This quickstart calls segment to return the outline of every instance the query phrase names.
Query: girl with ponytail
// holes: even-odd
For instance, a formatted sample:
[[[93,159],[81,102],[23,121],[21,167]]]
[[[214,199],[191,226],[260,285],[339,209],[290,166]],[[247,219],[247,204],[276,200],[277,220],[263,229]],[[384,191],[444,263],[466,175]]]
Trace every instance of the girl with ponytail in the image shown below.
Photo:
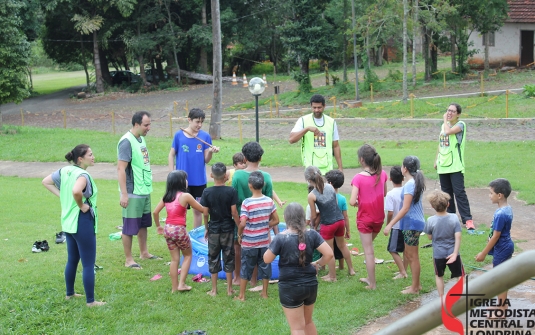
[[[321,224],[319,234],[334,251],[334,238],[342,254],[348,266],[348,271],[351,276],[355,275],[350,254],[344,239],[345,233],[345,219],[342,212],[339,207],[336,192],[330,184],[325,184],[320,171],[316,166],[310,166],[305,169],[305,178],[309,185],[315,188],[308,194],[308,202],[311,209],[317,205],[320,214],[320,222]],[[322,277],[323,281],[336,282],[336,278],[335,259],[333,258],[328,262],[329,271],[328,275]],[[316,211],[311,211],[311,222],[316,229],[318,223],[316,220],[317,215]]]
[[[402,207],[398,213],[383,230],[387,237],[393,225],[399,221],[404,238],[405,246],[404,256],[407,260],[412,273],[412,285],[401,292],[405,294],[418,294],[421,288],[420,279],[420,266],[418,249],[420,233],[424,230],[425,222],[422,203],[422,196],[425,189],[425,182],[423,174],[420,170],[420,160],[415,156],[407,156],[403,161],[401,170],[406,182],[402,189]]]
[[[275,236],[263,257],[265,263],[270,263],[279,255],[279,299],[286,317],[291,329],[292,334],[299,333],[316,334],[317,332],[312,316],[317,295],[318,282],[316,277],[318,268],[326,264],[333,258],[333,252],[331,248],[317,232],[311,229],[307,230],[305,222],[305,213],[303,207],[297,203],[291,203],[284,209],[284,217],[287,227],[285,231]],[[313,253],[316,248],[323,256],[317,261],[312,263]]]

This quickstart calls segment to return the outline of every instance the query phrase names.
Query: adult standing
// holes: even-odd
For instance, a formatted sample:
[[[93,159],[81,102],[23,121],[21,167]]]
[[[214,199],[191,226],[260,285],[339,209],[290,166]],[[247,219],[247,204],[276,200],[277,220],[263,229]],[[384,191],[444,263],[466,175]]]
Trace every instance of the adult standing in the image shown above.
[[[449,205],[447,209],[447,213],[456,213],[456,203],[463,223],[467,229],[475,229],[473,222],[468,199],[465,191],[464,182],[465,162],[464,153],[466,142],[466,124],[459,120],[462,110],[461,106],[456,103],[451,103],[443,117],[443,123],[441,129],[438,148],[434,166],[438,173],[442,191],[447,192],[450,196]]]
[[[210,162],[213,153],[219,152],[219,147],[213,146],[211,138],[209,134],[201,129],[205,118],[205,114],[203,110],[196,108],[189,110],[188,119],[189,126],[184,130],[180,130],[175,133],[170,151],[168,157],[168,163],[169,171],[180,170],[186,171],[188,178],[188,189],[190,194],[199,202],[207,183],[206,168],[206,164]],[[202,225],[202,212],[193,209],[194,219],[194,229]]]
[[[150,254],[147,247],[147,228],[152,226],[151,209],[152,175],[149,153],[145,141],[145,137],[150,129],[151,121],[150,114],[145,111],[139,111],[132,116],[132,127],[119,141],[117,149],[118,153],[117,169],[120,194],[120,205],[123,209],[122,214],[123,218],[122,239],[125,256],[125,266],[134,269],[141,269],[140,265],[135,262],[132,255],[132,246],[133,236],[137,234],[141,259],[162,259]]]
[[[312,318],[318,287],[317,272],[320,267],[326,265],[333,257],[333,252],[331,248],[315,230],[306,230],[305,213],[302,206],[297,203],[291,203],[285,208],[284,217],[288,229],[274,237],[263,257],[266,263],[271,263],[279,254],[279,298],[284,312],[291,329],[291,334],[318,334]],[[318,261],[312,262],[313,253],[316,248],[323,255]]]
[[[62,230],[66,233],[66,237],[68,258],[64,273],[66,286],[66,299],[83,296],[74,292],[74,287],[77,269],[81,258],[83,268],[82,273],[83,283],[86,296],[86,303],[89,307],[105,305],[105,302],[95,301],[94,296],[95,275],[94,270],[96,255],[96,236],[98,223],[97,196],[98,191],[93,179],[86,171],[87,167],[94,165],[94,157],[91,149],[88,145],[80,144],[65,155],[66,160],[75,164],[59,169],[43,179],[42,184],[52,193],[60,198],[61,208],[61,220]]]
[[[339,170],[343,172],[343,168],[341,154],[341,150],[339,144],[339,136],[336,121],[323,113],[325,108],[325,100],[322,95],[316,94],[311,97],[310,102],[313,113],[300,117],[296,123],[290,134],[289,140],[290,144],[295,143],[302,139],[301,152],[303,165],[306,167],[311,165],[319,168],[323,175],[327,172],[333,169],[333,156],[337,163]]]

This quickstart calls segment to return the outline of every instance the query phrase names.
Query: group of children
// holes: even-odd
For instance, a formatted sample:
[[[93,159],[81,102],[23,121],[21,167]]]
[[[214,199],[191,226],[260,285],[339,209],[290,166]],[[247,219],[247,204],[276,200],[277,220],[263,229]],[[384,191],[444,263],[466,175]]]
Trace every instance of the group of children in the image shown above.
[[[212,288],[207,294],[217,295],[217,274],[221,269],[221,254],[227,279],[227,295],[233,295],[232,285],[240,284],[240,291],[236,299],[245,300],[245,290],[249,280],[255,286],[257,277],[262,279],[261,296],[267,298],[268,283],[271,276],[271,265],[264,262],[262,257],[271,240],[270,233],[272,229],[277,233],[278,218],[275,202],[280,206],[284,204],[274,192],[270,175],[258,169],[264,150],[257,142],[249,142],[233,158],[234,169],[228,171],[223,163],[214,163],[211,170],[214,186],[205,189],[199,202],[187,193],[187,174],[183,171],[173,171],[168,175],[166,193],[153,212],[159,234],[165,235],[172,259],[170,269],[173,291],[191,290],[185,281],[191,260],[191,243],[185,228],[186,206],[190,206],[203,213],[209,252],[209,269],[212,276]],[[365,255],[367,276],[361,279],[369,290],[376,287],[373,241],[382,230],[389,239],[387,248],[400,271],[393,279],[407,278],[409,268],[412,275],[412,283],[401,293],[416,294],[421,290],[420,278],[419,239],[423,232],[432,240],[436,285],[441,297],[444,293],[444,272],[447,265],[453,278],[463,276],[464,272],[460,256],[461,226],[457,215],[448,213],[449,195],[437,190],[431,192],[427,198],[437,214],[425,220],[422,203],[425,182],[418,157],[406,156],[401,166],[392,167],[389,175],[394,188],[387,193],[387,174],[382,169],[381,158],[373,146],[365,144],[358,151],[358,160],[363,169],[351,180],[352,190],[349,204],[358,208],[356,222]],[[307,217],[312,229],[319,229],[320,234],[333,250],[340,261],[339,269],[343,269],[343,260],[347,263],[349,275],[355,275],[350,254],[345,240],[351,237],[346,198],[337,192],[344,182],[344,174],[337,170],[329,171],[324,177],[315,166],[305,168],[305,178],[309,186]],[[510,236],[512,210],[507,204],[507,198],[511,192],[511,185],[506,179],[498,179],[490,183],[490,200],[499,206],[494,216],[488,243],[482,252],[476,256],[476,261],[483,261],[487,253],[494,256],[493,266],[497,266],[512,257],[514,246]],[[326,281],[336,281],[335,259],[328,263],[328,274],[321,278]],[[159,213],[165,207],[167,211],[166,228],[160,226]],[[178,281],[179,250],[183,252],[184,260]],[[504,292],[498,298],[504,300],[508,294]],[[383,230],[386,210],[386,226]]]

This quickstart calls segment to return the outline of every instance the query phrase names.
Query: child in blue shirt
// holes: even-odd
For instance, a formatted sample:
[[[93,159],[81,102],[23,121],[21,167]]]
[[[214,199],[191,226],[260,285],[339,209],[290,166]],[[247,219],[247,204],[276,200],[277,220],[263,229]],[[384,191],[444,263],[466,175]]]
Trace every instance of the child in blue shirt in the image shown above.
[[[493,266],[495,267],[511,258],[514,251],[514,244],[511,238],[510,232],[513,218],[513,213],[511,207],[507,204],[507,199],[512,190],[510,182],[506,179],[500,178],[493,181],[489,184],[490,190],[489,197],[492,203],[497,204],[498,208],[495,212],[487,244],[483,250],[475,256],[475,260],[479,262],[483,262],[487,254],[493,256]],[[507,290],[497,296],[499,305],[502,310],[506,310],[508,306],[504,303],[507,298]]]

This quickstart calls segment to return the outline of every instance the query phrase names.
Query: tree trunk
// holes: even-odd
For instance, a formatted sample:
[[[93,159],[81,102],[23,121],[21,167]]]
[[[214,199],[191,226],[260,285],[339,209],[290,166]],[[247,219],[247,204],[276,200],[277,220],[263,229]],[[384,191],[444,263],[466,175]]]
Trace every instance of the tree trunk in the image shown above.
[[[431,46],[430,50],[431,56],[431,73],[434,73],[438,71],[438,50],[436,46],[437,45],[433,43]]]
[[[488,32],[484,35],[485,37],[485,41],[484,60],[484,68],[485,74],[487,74],[489,70],[489,37],[490,33]]]
[[[451,32],[450,38],[451,48],[451,71],[453,72],[457,72],[456,65],[456,45],[455,36],[454,32]]]
[[[376,48],[375,54],[375,58],[374,62],[376,66],[382,66],[383,64],[383,46],[380,46]]]
[[[203,47],[201,47],[200,52],[200,60],[199,64],[202,72],[206,73],[208,72],[207,55],[206,49]],[[207,14],[206,12],[207,0],[203,0],[203,4],[201,10],[202,19],[202,23],[203,27],[207,26]]]
[[[97,93],[101,93],[104,92],[104,86],[102,78],[102,74],[100,58],[98,41],[97,36],[97,31],[93,31],[93,41],[94,63],[95,67],[96,85],[96,89]]]
[[[301,73],[305,74],[309,74],[309,60],[308,58],[306,59],[301,59],[300,65]]]
[[[424,65],[425,71],[424,69],[425,74],[424,77],[427,82],[431,80],[430,66],[429,63],[430,62],[429,57],[429,38],[427,32],[427,27],[424,26],[422,29],[423,35],[423,50],[422,50],[424,58]]]
[[[144,58],[142,53],[141,52],[138,56],[138,60],[140,68],[140,74],[142,81],[143,85],[149,85],[147,80],[146,77],[145,69],[144,64]],[[139,39],[141,34],[140,31],[140,22],[138,19],[137,30],[138,37]],[[152,69],[151,68],[153,79],[154,81],[155,77],[154,70]]]
[[[345,32],[347,31],[347,22],[346,24],[347,17],[346,13],[348,12],[348,5],[347,0],[343,0],[343,5],[344,25],[343,27],[344,31],[342,35],[343,35],[343,50],[342,48],[343,56],[343,83],[344,83],[348,82],[347,69],[347,46],[348,42],[347,37]]]
[[[31,67],[29,67],[27,69],[28,71],[28,75],[30,83],[30,90],[33,91],[33,86],[32,71]]]
[[[177,72],[177,81],[179,85],[181,84],[180,69],[177,57],[176,43],[173,41],[171,41],[173,48],[173,54],[176,67],[178,71]],[[175,35],[172,23],[172,19],[170,9],[170,5],[167,1],[163,1],[167,11],[168,17],[168,22],[171,33],[173,40],[175,37]]]
[[[407,34],[407,25],[408,5],[407,0],[403,0],[403,92],[402,101],[406,104],[408,98],[407,79],[407,42],[408,37]]]
[[[86,75],[86,79],[87,87],[88,89],[90,86],[90,79],[86,61],[85,60],[85,50],[83,40],[83,36],[80,41],[81,43],[81,49],[82,57],[81,62],[84,69]]]
[[[369,38],[369,31],[368,29],[365,40],[366,47],[367,65],[368,69],[371,69],[370,55]]]
[[[219,0],[211,0],[212,31],[213,35],[213,99],[209,132],[212,139],[221,139],[221,124],[222,102],[222,56],[221,33],[220,11]]]
[[[418,15],[418,0],[412,0],[414,1],[413,12],[413,36],[412,57],[412,83],[413,87],[416,87],[416,45],[417,37]]]
[[[107,83],[111,84],[112,80],[112,78],[109,72],[109,68],[108,63],[106,56],[106,52],[103,50],[99,48],[99,55],[101,71],[102,78],[103,82],[107,82]]]

